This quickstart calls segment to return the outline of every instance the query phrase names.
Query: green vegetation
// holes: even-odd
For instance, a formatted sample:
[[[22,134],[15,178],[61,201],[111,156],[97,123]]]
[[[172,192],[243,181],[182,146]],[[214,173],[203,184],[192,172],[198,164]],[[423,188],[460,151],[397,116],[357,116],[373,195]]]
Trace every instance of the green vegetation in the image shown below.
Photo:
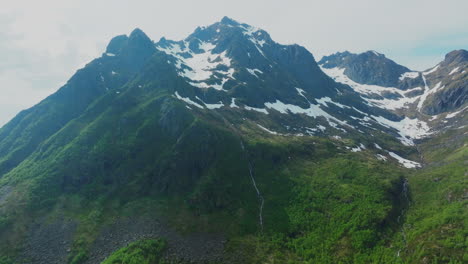
[[[162,254],[167,244],[162,240],[142,240],[140,241],[134,242],[123,248],[122,248],[115,252],[102,262],[102,264],[160,264],[169,263],[162,259]]]
[[[427,143],[423,147],[428,158],[434,157],[442,152],[445,156],[441,159],[437,159],[427,167],[419,171],[409,178],[411,189],[411,207],[408,211],[405,223],[408,244],[405,252],[407,262],[416,263],[422,260],[428,263],[466,263],[468,259],[468,227],[467,193],[468,183],[467,179],[468,171],[466,164],[468,157],[468,148],[464,145],[447,146],[449,134]],[[438,141],[446,144],[446,148],[432,148]]]
[[[171,145],[172,139],[148,122],[143,125],[134,124],[139,134],[151,130],[155,137],[154,142],[138,142],[139,136],[124,135],[125,141],[115,143],[115,138],[103,133],[105,128],[89,126],[61,150],[41,153],[44,163],[47,159],[58,160],[79,160],[80,174],[75,175],[77,167],[53,165],[51,170],[32,162],[7,175],[11,179],[34,172],[42,177],[31,181],[31,197],[27,201],[29,213],[22,216],[25,220],[35,215],[64,214],[80,222],[68,263],[83,263],[99,229],[118,216],[129,217],[148,215],[154,212],[169,220],[173,228],[183,233],[200,232],[222,232],[228,236],[226,258],[236,263],[258,263],[267,259],[274,263],[416,263],[422,259],[444,263],[463,261],[466,245],[464,228],[467,214],[463,209],[463,159],[466,155],[466,147],[459,148],[446,158],[450,163],[417,171],[402,169],[389,162],[378,161],[372,152],[351,153],[344,150],[353,141],[335,141],[311,137],[265,137],[255,132],[249,123],[243,124],[240,134],[224,129],[216,119],[187,118],[179,114],[185,125],[179,131],[177,145]],[[154,261],[164,242],[137,242],[114,253],[104,263],[132,263],[108,261]],[[258,200],[248,173],[247,160],[253,164],[255,180],[265,200],[263,215],[265,232],[261,233],[258,221]],[[164,168],[165,162],[177,160],[176,170],[167,170],[168,179],[154,178],[155,168]],[[403,178],[409,178],[411,204],[408,208],[405,200],[401,197]],[[134,149],[142,149],[141,144],[153,144],[157,152],[134,152]],[[128,178],[124,176],[141,164],[151,164],[150,158],[156,167],[141,167]],[[81,151],[84,140],[95,142],[91,151]],[[43,146],[56,145],[53,140],[63,140],[58,136]],[[144,109],[134,111],[135,118],[148,110]],[[83,175],[95,175],[85,182],[81,182]],[[402,222],[397,221],[403,210],[407,209]],[[174,154],[174,149],[185,150],[185,154]],[[48,192],[39,192],[44,185],[49,186]],[[54,182],[62,182],[52,193]],[[241,137],[247,150],[240,149]],[[406,243],[400,232],[405,229]],[[159,142],[156,138],[166,138],[165,142]],[[71,178],[60,179],[60,174]],[[77,122],[70,125],[76,129]],[[155,106],[148,102],[147,107]],[[135,129],[127,128],[129,133]]]

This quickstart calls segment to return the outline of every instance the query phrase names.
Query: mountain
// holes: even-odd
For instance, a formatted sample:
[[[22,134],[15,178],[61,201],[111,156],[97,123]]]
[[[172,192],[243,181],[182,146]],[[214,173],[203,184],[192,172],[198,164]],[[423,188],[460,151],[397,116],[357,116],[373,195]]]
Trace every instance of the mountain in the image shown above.
[[[449,53],[445,56],[445,59],[433,68],[425,72],[425,78],[429,86],[433,85],[431,92],[427,94],[423,102],[418,105],[423,112],[430,115],[436,115],[447,112],[452,112],[465,106],[468,100],[467,96],[468,88],[468,51],[464,50],[457,50]]]
[[[111,91],[120,87],[129,81],[133,75],[139,71],[145,62],[156,50],[153,44],[141,30],[134,30],[130,36],[118,36],[110,42],[106,55],[93,61],[80,70],[61,88],[55,93],[33,107],[20,113],[0,130],[0,177],[15,167],[31,154],[44,141],[61,129],[69,122],[78,117],[99,97]],[[121,56],[114,57],[112,51]]]
[[[319,62],[319,64],[326,68],[344,68],[344,74],[348,76],[352,80],[358,83],[372,85],[376,85],[386,87],[397,87],[400,82],[400,76],[405,73],[410,71],[409,69],[385,57],[386,56],[375,51],[368,51],[360,54],[355,54],[348,52],[337,53],[329,56],[324,56]]]
[[[452,127],[462,127],[466,122],[465,112],[467,104],[467,50],[457,50],[447,54],[444,60],[435,66],[423,72],[410,71],[388,59],[384,55],[380,55],[381,61],[369,58],[363,61],[357,61],[358,66],[354,65],[353,58],[367,56],[376,57],[378,53],[366,52],[358,55],[345,52],[323,57],[319,64],[324,72],[337,81],[352,86],[370,105],[384,108],[402,116],[406,116],[420,120],[420,124],[425,124],[426,128],[425,133],[438,133]],[[370,83],[366,78],[369,73],[360,74],[352,69],[366,65],[370,68],[381,69],[377,76],[393,76],[391,82],[383,83]],[[386,67],[393,64],[394,68]],[[395,74],[400,68],[399,75]],[[393,82],[393,86],[388,84]]]
[[[464,187],[458,184],[466,171],[463,166],[466,155],[466,126],[464,73],[465,53],[458,50],[437,67],[422,73],[415,73],[375,52],[360,54],[344,53],[330,56],[317,63],[311,53],[301,46],[277,44],[266,31],[224,17],[221,21],[206,27],[200,27],[180,42],[161,38],[155,43],[140,29],[112,39],[103,54],[80,70],[58,91],[35,106],[20,113],[0,130],[0,263],[120,263],[124,259],[138,263],[194,263],[260,263],[268,260],[279,263],[409,263],[437,261],[446,263],[463,260],[462,234]],[[427,113],[429,105],[449,111],[435,119]],[[442,128],[444,121],[449,120],[451,127]],[[434,208],[440,211],[438,216],[431,213]],[[426,84],[425,88],[412,86]]]

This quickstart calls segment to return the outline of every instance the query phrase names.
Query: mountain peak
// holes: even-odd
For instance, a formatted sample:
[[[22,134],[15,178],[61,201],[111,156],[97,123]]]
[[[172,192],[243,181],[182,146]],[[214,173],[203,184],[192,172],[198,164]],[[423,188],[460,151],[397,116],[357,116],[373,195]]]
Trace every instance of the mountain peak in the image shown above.
[[[459,49],[461,50],[456,50],[452,51],[447,54],[446,55],[444,61],[445,62],[448,64],[455,62],[456,63],[467,62],[468,60],[468,51],[463,49]]]
[[[135,28],[131,33],[129,37],[129,42],[134,42],[149,43],[153,44],[152,43],[151,39],[140,29],[139,28]]]
[[[381,56],[385,57],[386,56],[382,54],[377,52],[378,51],[373,50],[369,50],[365,52],[360,54],[361,56],[361,54],[374,56],[381,57]]]
[[[139,49],[154,50],[154,46],[152,41],[141,29],[137,28],[131,32],[129,36],[125,35],[120,35],[112,38],[108,45],[106,49],[107,54],[117,55],[121,53],[130,49],[134,50],[135,49]]]
[[[399,79],[402,74],[406,72],[410,72],[410,69],[396,63],[382,54],[372,50],[371,50],[358,54],[348,52],[336,53],[332,55],[323,57],[319,62],[322,67],[327,69],[336,68],[345,68],[344,74],[354,81],[361,84],[377,85],[387,87],[397,87],[399,84]]]
[[[221,24],[225,25],[229,25],[236,26],[240,25],[240,23],[231,18],[230,18],[226,16],[224,16],[220,22]]]
[[[126,35],[120,35],[111,39],[106,49],[106,53],[109,54],[119,54],[123,47],[127,44],[128,40],[128,36]]]

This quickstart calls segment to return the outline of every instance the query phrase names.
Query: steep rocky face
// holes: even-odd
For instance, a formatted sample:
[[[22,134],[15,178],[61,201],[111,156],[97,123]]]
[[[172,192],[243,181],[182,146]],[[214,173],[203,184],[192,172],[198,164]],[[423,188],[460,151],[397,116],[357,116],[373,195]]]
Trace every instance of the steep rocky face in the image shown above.
[[[321,66],[328,69],[333,68],[345,68],[344,73],[352,80],[358,83],[364,84],[375,85],[386,87],[399,87],[401,79],[400,78],[405,72],[412,72],[407,68],[385,57],[385,55],[372,51],[368,51],[360,54],[353,54],[349,52],[337,53],[329,56],[325,56],[318,62]],[[404,84],[402,87],[406,87]]]
[[[326,96],[334,97],[336,93],[336,84],[329,79],[318,67],[311,53],[301,46],[295,45],[282,45],[273,41],[267,32],[249,25],[239,23],[229,18],[225,18],[220,22],[204,28],[199,28],[187,38],[178,42],[162,39],[156,44],[157,48],[171,56],[174,64],[180,76],[188,80],[190,84],[201,89],[195,90],[199,98],[205,98],[207,103],[217,103],[221,100],[224,104],[229,104],[232,98],[236,98],[244,104],[255,107],[263,107],[264,102],[269,102],[284,98],[288,102],[294,102],[303,106],[307,105],[303,97],[297,94],[296,87],[300,88],[309,93],[313,92],[315,98]],[[195,97],[190,98],[197,101]]]
[[[444,60],[433,68],[423,73],[428,84],[428,85],[433,87],[420,107],[423,112],[430,115],[437,115],[446,112],[452,112],[465,106],[468,101],[468,51],[464,50],[458,50],[450,52],[446,55]]]

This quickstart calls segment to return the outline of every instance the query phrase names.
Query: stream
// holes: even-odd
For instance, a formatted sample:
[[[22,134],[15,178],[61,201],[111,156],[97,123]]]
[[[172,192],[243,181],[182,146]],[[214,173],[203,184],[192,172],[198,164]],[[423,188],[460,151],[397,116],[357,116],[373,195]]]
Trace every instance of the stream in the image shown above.
[[[263,215],[264,199],[260,191],[257,186],[254,175],[253,174],[253,167],[251,162],[246,151],[243,143],[241,139],[240,143],[242,149],[246,155],[248,165],[249,173],[253,186],[257,194],[258,199],[260,204],[259,207],[259,223],[261,232],[263,232]]]
[[[407,210],[410,205],[410,200],[408,194],[409,183],[406,177],[403,181],[401,197],[402,197],[405,204],[402,209],[400,214],[397,219],[397,223],[401,223],[401,232],[404,246],[403,249],[404,251],[407,247],[407,240],[405,228],[404,218]],[[400,253],[402,249],[400,248],[397,253],[397,257],[400,257]]]

